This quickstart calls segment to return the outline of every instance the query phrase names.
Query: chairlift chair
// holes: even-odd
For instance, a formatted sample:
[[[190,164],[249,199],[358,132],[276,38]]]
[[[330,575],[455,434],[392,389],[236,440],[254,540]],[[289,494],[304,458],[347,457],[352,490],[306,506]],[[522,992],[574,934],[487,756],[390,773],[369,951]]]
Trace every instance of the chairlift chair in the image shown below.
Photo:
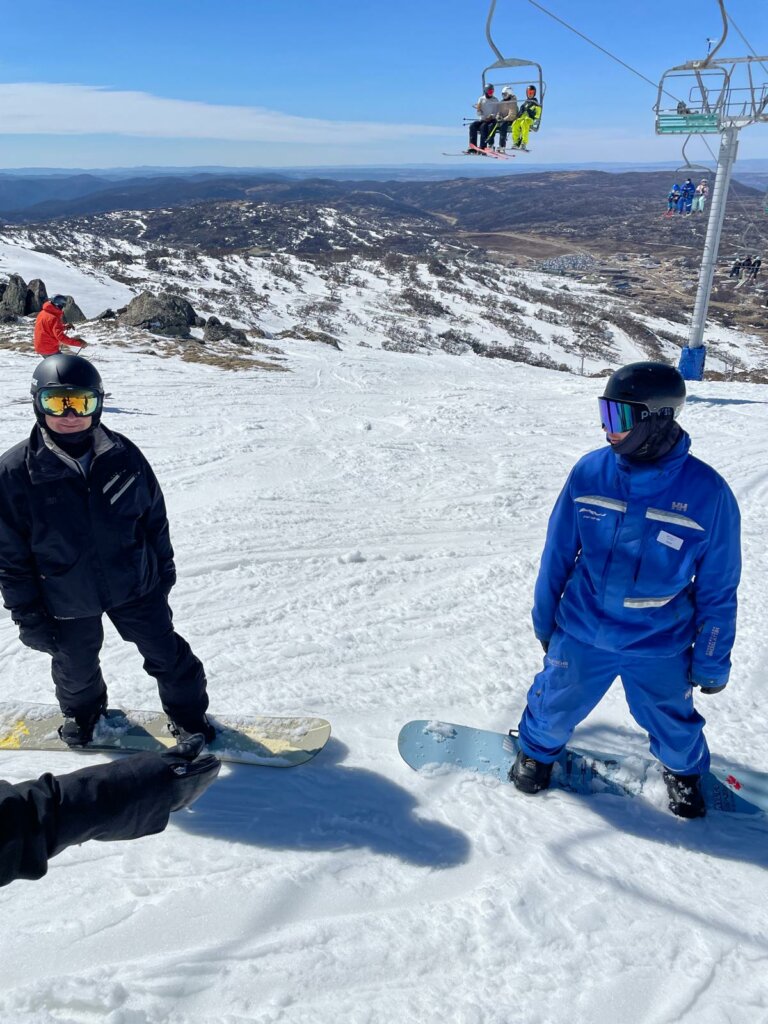
[[[718,134],[722,129],[722,116],[728,100],[731,73],[723,66],[703,67],[702,62],[694,61],[688,64],[670,69],[663,74],[659,85],[655,109],[657,134]]]
[[[503,88],[508,86],[522,103],[526,97],[526,90],[529,85],[535,85],[537,90],[537,98],[543,114],[543,102],[546,89],[546,85],[543,79],[541,66],[535,62],[519,59],[506,59],[502,58],[485,69],[482,74],[482,88],[483,94],[488,85],[493,85],[495,94],[500,95]],[[535,72],[523,78],[502,76],[494,81],[490,81],[489,73],[497,70],[522,67],[535,69]],[[537,118],[531,126],[531,131],[538,131],[540,124],[541,118]]]

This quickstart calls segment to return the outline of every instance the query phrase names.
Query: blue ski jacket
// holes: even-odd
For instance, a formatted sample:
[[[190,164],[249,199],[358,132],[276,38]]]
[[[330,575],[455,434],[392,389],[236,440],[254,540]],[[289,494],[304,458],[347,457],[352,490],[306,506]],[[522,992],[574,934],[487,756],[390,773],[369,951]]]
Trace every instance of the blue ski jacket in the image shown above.
[[[584,456],[573,469],[552,511],[535,589],[533,622],[536,638],[548,642],[557,625],[569,635],[601,649],[651,657],[672,656],[693,645],[691,681],[699,686],[720,686],[727,683],[736,624],[737,590],[741,572],[739,510],[735,497],[722,477],[711,467],[689,454],[690,438],[685,432],[670,453],[652,463],[633,463],[607,446]]]

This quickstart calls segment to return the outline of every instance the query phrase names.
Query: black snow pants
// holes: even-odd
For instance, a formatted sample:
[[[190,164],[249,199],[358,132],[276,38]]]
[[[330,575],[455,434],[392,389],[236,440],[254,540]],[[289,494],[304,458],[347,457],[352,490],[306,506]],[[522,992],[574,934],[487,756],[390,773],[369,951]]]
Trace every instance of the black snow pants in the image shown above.
[[[487,143],[488,135],[496,119],[487,119],[485,120],[477,120],[472,122],[469,127],[469,142],[470,148],[475,145],[482,149],[486,147]]]
[[[193,721],[204,713],[208,706],[206,679],[203,666],[185,639],[175,632],[167,596],[163,588],[159,587],[139,599],[111,609],[106,613],[123,639],[135,644],[143,658],[145,671],[156,679],[163,709],[175,722]],[[106,700],[107,690],[101,671],[99,657],[104,637],[101,616],[57,620],[58,634],[57,650],[52,659],[52,673],[57,699],[63,713],[70,717],[87,716]]]

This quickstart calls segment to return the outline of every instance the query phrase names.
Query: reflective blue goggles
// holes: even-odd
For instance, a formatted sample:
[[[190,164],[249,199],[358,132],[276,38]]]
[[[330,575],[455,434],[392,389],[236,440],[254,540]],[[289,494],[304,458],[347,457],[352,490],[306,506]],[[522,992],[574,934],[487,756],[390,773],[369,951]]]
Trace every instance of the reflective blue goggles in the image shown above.
[[[649,414],[648,408],[642,404],[615,400],[602,397],[598,399],[602,427],[608,433],[622,433],[630,430]]]

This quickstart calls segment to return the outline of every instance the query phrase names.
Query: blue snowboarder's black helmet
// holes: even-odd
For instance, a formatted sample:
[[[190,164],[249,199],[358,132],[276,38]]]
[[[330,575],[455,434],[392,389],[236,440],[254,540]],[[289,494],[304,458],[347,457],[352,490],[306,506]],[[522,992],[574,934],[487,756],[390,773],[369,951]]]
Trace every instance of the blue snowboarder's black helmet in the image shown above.
[[[653,414],[666,417],[676,418],[684,406],[686,395],[685,381],[679,371],[674,367],[662,362],[644,361],[626,365],[613,373],[607,382],[604,393],[599,402],[602,426],[605,430],[614,433],[620,433],[631,429],[642,420]]]

